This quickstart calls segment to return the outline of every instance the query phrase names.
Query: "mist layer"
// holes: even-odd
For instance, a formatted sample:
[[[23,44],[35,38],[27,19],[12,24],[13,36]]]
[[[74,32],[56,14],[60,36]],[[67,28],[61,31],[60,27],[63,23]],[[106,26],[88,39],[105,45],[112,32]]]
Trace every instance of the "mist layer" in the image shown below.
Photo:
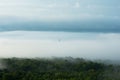
[[[120,34],[118,33],[80,33],[62,32],[43,32],[21,31],[15,31],[11,32],[1,32],[0,35],[0,57],[54,57],[52,56],[61,57],[69,56],[76,57],[80,57],[92,59],[119,59],[120,55],[120,48],[119,50],[120,44]]]

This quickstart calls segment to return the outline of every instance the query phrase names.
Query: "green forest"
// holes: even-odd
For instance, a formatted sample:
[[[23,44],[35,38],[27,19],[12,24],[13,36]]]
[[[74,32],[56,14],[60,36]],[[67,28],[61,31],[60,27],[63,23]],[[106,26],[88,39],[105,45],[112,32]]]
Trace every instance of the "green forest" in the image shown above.
[[[0,60],[0,80],[120,80],[120,66],[118,65],[110,65],[95,61],[88,60],[80,58],[77,58],[68,57],[64,58],[4,58]]]

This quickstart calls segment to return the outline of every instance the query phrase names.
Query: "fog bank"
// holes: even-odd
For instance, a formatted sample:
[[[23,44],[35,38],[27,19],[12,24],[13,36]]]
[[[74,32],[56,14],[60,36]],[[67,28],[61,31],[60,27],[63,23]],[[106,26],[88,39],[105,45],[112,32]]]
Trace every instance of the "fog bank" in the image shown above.
[[[70,56],[75,57],[79,57],[91,59],[105,59],[118,60],[120,56],[120,48],[119,50],[120,44],[120,34],[118,33],[81,33],[63,32],[46,32],[28,31],[14,31],[10,32],[0,32],[0,57],[53,57],[51,56],[61,57]]]

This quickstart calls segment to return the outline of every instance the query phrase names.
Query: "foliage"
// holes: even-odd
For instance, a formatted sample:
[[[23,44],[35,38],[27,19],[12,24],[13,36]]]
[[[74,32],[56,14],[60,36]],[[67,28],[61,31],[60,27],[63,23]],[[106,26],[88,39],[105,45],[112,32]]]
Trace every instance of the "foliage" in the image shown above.
[[[108,79],[104,77],[103,75],[105,71],[105,68],[109,67],[105,65],[104,64],[91,61],[78,58],[75,59],[70,57],[66,57],[68,58],[58,58],[46,59],[38,58],[34,59],[22,58],[6,58],[2,60],[5,64],[7,68],[3,69],[0,70],[0,80],[104,80],[102,79],[106,80]]]

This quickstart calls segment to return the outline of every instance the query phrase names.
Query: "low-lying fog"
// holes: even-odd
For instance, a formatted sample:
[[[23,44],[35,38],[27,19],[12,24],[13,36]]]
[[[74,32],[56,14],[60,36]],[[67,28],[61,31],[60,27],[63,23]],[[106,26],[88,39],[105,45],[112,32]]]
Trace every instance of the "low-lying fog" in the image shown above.
[[[79,57],[91,59],[104,59],[119,60],[120,56],[120,34],[118,33],[81,33],[63,32],[46,32],[28,31],[13,31],[9,32],[0,32],[0,57],[50,57],[54,56],[59,57],[64,57],[68,56],[75,57]]]

